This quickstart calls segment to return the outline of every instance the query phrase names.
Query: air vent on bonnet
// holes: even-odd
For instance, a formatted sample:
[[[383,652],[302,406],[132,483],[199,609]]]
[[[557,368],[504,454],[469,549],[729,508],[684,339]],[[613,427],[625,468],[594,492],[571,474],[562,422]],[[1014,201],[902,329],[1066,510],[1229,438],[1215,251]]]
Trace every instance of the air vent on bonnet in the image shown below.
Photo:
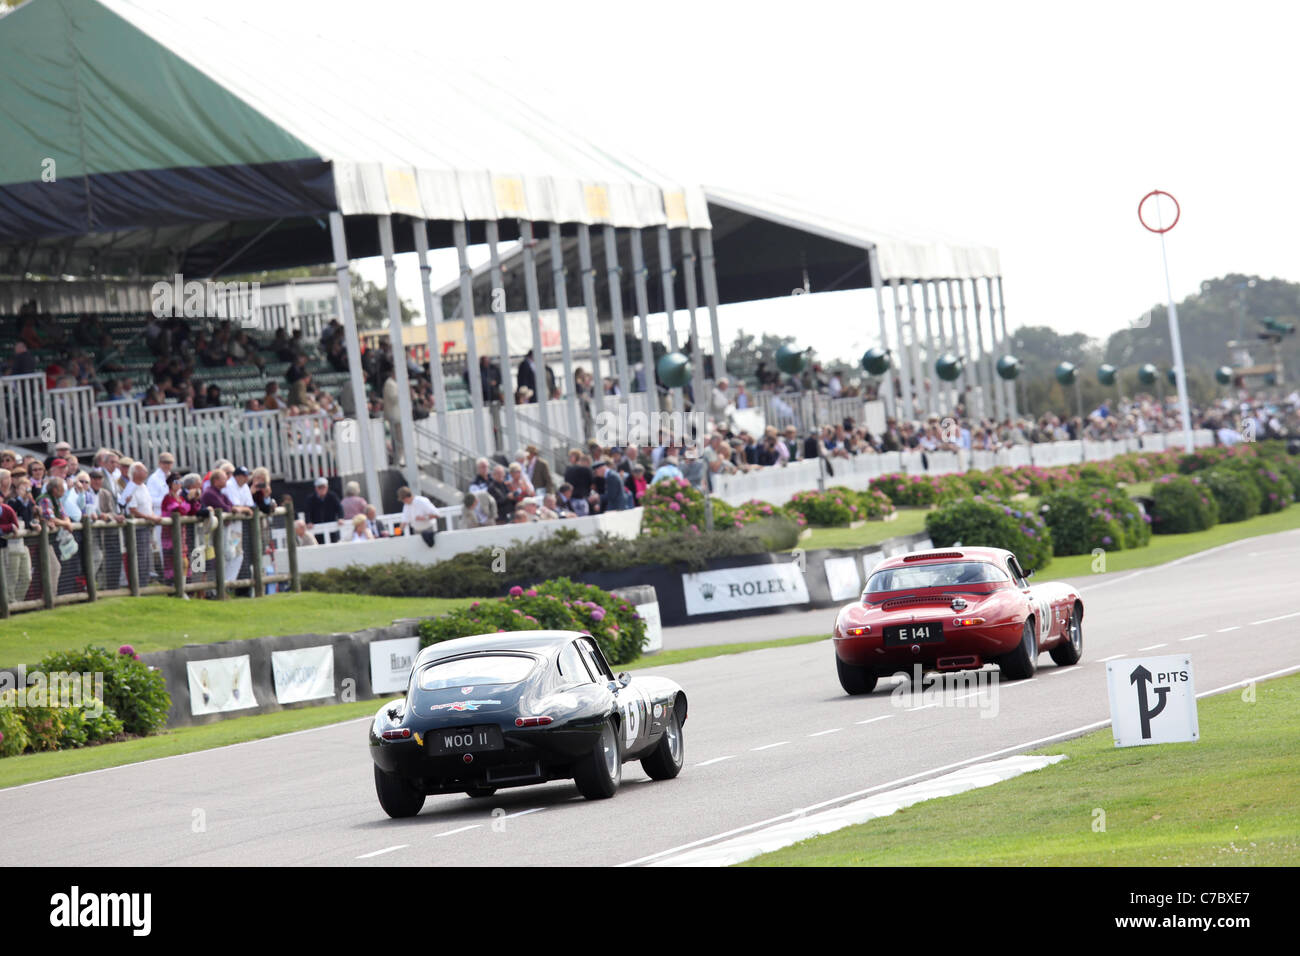
[[[964,557],[963,552],[950,551],[948,552],[927,552],[907,555],[903,558],[904,562],[911,562],[928,560],[947,559],[959,559]]]

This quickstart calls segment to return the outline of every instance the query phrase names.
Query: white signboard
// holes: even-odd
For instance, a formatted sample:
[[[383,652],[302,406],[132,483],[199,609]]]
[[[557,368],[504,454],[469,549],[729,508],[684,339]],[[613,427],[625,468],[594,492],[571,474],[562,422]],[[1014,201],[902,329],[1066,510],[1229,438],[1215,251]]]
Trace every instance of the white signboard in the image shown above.
[[[654,653],[660,651],[663,647],[661,618],[658,600],[644,604],[635,605],[635,609],[644,621],[646,626],[647,641],[642,653]]]
[[[1190,742],[1200,739],[1191,658],[1182,654],[1158,657],[1125,658],[1107,662],[1107,676],[1114,741],[1117,747],[1176,742]]]
[[[876,567],[884,560],[886,556],[883,550],[878,549],[862,553],[862,560],[864,576],[864,580],[869,580],[870,576]]]
[[[857,560],[853,557],[826,558],[824,563],[831,599],[835,601],[843,601],[858,597],[861,591],[862,581],[859,575]]]
[[[272,652],[272,669],[277,701],[283,704],[334,696],[334,658],[332,644],[293,650]]]
[[[708,571],[682,575],[687,615],[709,614],[755,608],[802,604],[807,604],[810,600],[802,570],[795,562],[782,562]]]
[[[187,661],[187,671],[192,715],[216,713],[258,707],[251,681],[250,659],[247,654],[234,657]]]
[[[375,694],[403,693],[407,690],[414,661],[420,650],[420,641],[418,637],[373,641],[369,644],[371,685]]]

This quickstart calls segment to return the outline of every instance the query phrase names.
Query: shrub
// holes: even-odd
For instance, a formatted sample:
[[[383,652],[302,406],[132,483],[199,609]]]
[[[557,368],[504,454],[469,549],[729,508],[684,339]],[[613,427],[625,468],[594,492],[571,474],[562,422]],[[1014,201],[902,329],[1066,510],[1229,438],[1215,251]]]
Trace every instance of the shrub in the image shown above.
[[[19,709],[16,705],[16,692],[11,690],[0,695],[0,758],[14,756],[22,753],[28,747],[28,735]]]
[[[1166,475],[1156,481],[1153,487],[1152,530],[1159,534],[1188,533],[1207,529],[1218,523],[1218,507],[1208,487],[1197,477]]]
[[[881,520],[894,513],[896,509],[892,501],[881,490],[869,488],[858,493],[859,517],[871,520]]]
[[[143,663],[136,654],[114,653],[104,648],[89,646],[80,651],[59,652],[49,655],[31,669],[48,673],[103,673],[103,704],[112,710],[125,732],[141,736],[153,733],[164,726],[171,702],[162,673]]]
[[[995,500],[976,496],[972,498],[948,503],[926,516],[926,528],[933,543],[940,548],[958,545],[1002,548],[1014,553],[1025,571],[1038,570],[1050,563],[1052,551],[1051,534],[1046,525],[1038,516]]]
[[[797,492],[783,507],[798,523],[801,516],[808,525],[824,527],[844,526],[860,517],[860,508],[857,494],[841,485],[821,491],[816,490]]]
[[[1216,466],[1202,473],[1204,480],[1218,506],[1220,521],[1226,523],[1246,520],[1259,514],[1261,509],[1261,492],[1255,481],[1248,478],[1235,470]]]
[[[506,597],[480,602],[420,624],[418,629],[422,646],[456,638],[500,631],[547,629],[578,631],[591,634],[611,665],[626,663],[639,655],[646,639],[645,624],[632,606],[604,590],[559,578],[530,589],[515,587]]]
[[[947,487],[937,476],[927,475],[888,474],[872,479],[869,484],[869,488],[878,490],[887,496],[895,506],[927,507],[938,502],[941,495]]]
[[[703,494],[683,478],[667,478],[649,486],[643,498],[642,535],[654,535],[683,531],[693,526],[702,529],[705,525],[705,499]]]
[[[1294,487],[1272,460],[1265,458],[1236,457],[1223,460],[1218,469],[1237,476],[1240,481],[1253,483],[1260,493],[1260,513],[1267,514],[1282,510],[1289,506],[1294,499]]]
[[[1039,508],[1051,533],[1054,555],[1060,556],[1089,553],[1097,549],[1109,551],[1145,546],[1150,540],[1149,517],[1121,490],[1113,487],[1090,485],[1083,478],[1078,483],[1044,497]]]

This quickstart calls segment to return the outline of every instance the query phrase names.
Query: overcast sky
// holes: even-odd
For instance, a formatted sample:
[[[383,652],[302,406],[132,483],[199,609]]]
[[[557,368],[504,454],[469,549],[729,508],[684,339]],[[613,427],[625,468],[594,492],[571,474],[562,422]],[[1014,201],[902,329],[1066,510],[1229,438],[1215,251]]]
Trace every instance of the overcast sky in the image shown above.
[[[449,43],[463,55],[508,58],[533,73],[536,93],[557,115],[581,117],[586,136],[612,142],[685,181],[801,196],[864,222],[882,221],[995,246],[1002,258],[1008,321],[1105,336],[1164,298],[1159,240],[1136,222],[1137,200],[1154,187],[1172,192],[1182,204],[1182,220],[1168,238],[1171,280],[1177,299],[1195,291],[1201,280],[1233,271],[1299,280],[1295,39],[1300,33],[1300,3],[1095,3],[1089,4],[912,2],[630,3],[565,0],[519,4],[355,3],[324,2],[324,15],[369,20],[363,28],[426,37],[432,56]],[[753,332],[797,330],[822,356],[857,356],[874,341],[875,311],[870,293],[852,292],[727,307],[722,313],[724,339],[740,324]],[[406,261],[399,266],[400,293],[420,305],[416,270]],[[454,259],[439,258],[434,285],[454,278]],[[364,274],[382,282],[382,265],[368,260]]]

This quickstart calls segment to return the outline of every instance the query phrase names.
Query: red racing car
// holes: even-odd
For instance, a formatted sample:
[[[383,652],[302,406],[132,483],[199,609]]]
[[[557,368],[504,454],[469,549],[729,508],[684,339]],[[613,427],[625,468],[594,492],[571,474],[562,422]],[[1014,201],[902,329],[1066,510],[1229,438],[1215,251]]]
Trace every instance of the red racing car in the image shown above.
[[[839,680],[847,694],[870,693],[879,678],[920,665],[925,670],[954,671],[980,668],[987,663],[996,663],[1006,679],[1032,678],[1040,652],[1047,651],[1058,665],[1073,665],[1081,659],[1083,603],[1077,590],[1062,581],[1031,586],[1013,553],[995,548],[957,547],[916,552],[883,560],[871,574],[860,600],[840,610],[832,636]]]

